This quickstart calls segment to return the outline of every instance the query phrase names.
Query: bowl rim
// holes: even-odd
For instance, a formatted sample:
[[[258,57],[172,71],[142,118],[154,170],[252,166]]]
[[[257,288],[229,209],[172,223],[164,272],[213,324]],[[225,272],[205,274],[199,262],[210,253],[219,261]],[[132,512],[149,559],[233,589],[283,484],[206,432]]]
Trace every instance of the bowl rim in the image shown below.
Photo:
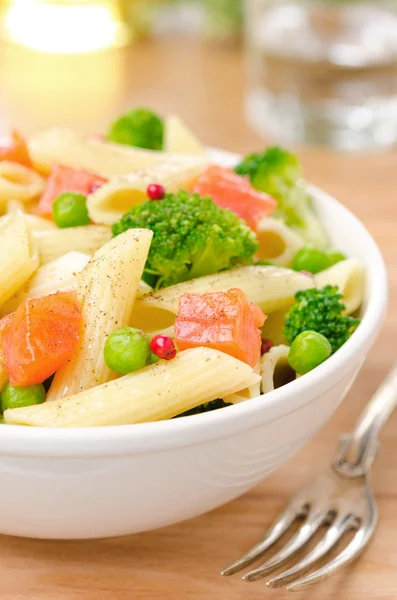
[[[269,422],[280,419],[295,409],[288,408],[288,401],[293,397],[309,397],[309,403],[315,401],[325,389],[331,389],[324,383],[328,380],[338,381],[351,370],[353,357],[360,357],[362,347],[369,348],[374,341],[384,318],[387,305],[387,277],[385,265],[380,250],[371,235],[361,221],[340,202],[312,184],[309,189],[318,201],[332,204],[345,214],[354,224],[368,250],[371,260],[372,284],[369,291],[366,310],[359,327],[345,344],[330,358],[308,374],[282,387],[244,403],[240,403],[220,410],[177,419],[146,423],[103,427],[66,428],[62,429],[28,427],[17,425],[0,428],[0,451],[1,455],[50,458],[63,457],[71,458],[117,456],[170,450],[216,440],[258,427],[265,421]],[[231,166],[239,160],[240,155],[217,149],[210,149],[210,156],[216,162]],[[285,407],[284,413],[268,421],[262,416],[275,405],[280,409]],[[313,399],[313,391],[316,387],[321,391]],[[299,407],[308,403],[300,402]]]

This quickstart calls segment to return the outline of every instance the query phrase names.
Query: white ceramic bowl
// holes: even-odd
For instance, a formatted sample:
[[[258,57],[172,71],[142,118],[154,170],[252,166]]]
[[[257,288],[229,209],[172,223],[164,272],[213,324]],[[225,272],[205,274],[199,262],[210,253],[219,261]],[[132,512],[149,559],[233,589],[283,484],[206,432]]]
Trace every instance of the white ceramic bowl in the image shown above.
[[[161,422],[117,427],[58,430],[4,426],[0,427],[0,533],[41,538],[92,538],[136,533],[178,522],[211,510],[239,496],[260,482],[272,471],[284,463],[319,430],[338,406],[353,382],[380,329],[387,303],[387,282],[383,260],[377,247],[367,230],[345,207],[319,189],[313,189],[316,208],[336,246],[365,263],[368,274],[366,301],[360,326],[346,344],[332,357],[309,374],[265,396],[211,413]],[[229,165],[237,158],[233,155],[214,152],[214,160]]]

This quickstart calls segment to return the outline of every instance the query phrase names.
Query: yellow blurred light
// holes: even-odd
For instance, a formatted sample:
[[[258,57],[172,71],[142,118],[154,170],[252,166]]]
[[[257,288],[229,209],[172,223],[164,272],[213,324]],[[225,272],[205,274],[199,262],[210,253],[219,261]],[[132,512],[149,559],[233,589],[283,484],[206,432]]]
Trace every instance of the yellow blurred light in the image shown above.
[[[16,44],[4,44],[2,48],[0,76],[0,135],[12,125],[29,134],[54,126],[65,127],[88,133],[103,130],[123,108],[129,76],[128,61],[128,49],[109,49],[95,53],[63,54],[56,54],[37,52]]]
[[[115,0],[105,0],[76,2],[54,2],[42,0],[12,0],[6,13],[4,23],[8,36],[11,40],[26,47],[37,51],[53,53],[73,53],[92,52],[105,48],[123,45],[128,39],[127,28],[122,21]]]

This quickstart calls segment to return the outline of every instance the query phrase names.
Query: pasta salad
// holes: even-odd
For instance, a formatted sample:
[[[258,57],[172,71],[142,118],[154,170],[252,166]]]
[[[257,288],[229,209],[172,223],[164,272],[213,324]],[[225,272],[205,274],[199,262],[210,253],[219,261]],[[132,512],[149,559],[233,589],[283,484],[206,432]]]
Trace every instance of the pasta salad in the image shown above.
[[[67,129],[52,129],[26,139],[14,130],[8,144],[0,148],[0,394],[3,423],[45,427],[85,427],[130,424],[188,416],[250,400],[286,384],[316,368],[343,345],[358,326],[365,281],[364,265],[330,246],[326,231],[317,216],[297,156],[277,146],[245,157],[233,168],[212,164],[206,149],[175,115],[164,119],[147,109],[134,109],[114,122],[105,135],[84,136]]]

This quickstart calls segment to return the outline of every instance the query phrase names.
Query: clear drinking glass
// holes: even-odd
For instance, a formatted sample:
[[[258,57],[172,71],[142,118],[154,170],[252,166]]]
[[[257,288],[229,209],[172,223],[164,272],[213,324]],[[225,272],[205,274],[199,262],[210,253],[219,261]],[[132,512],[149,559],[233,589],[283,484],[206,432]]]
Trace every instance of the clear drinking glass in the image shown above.
[[[245,0],[248,79],[246,114],[249,123],[261,134],[287,144],[321,144],[345,150],[366,150],[388,146],[397,141],[397,1],[367,0]]]

